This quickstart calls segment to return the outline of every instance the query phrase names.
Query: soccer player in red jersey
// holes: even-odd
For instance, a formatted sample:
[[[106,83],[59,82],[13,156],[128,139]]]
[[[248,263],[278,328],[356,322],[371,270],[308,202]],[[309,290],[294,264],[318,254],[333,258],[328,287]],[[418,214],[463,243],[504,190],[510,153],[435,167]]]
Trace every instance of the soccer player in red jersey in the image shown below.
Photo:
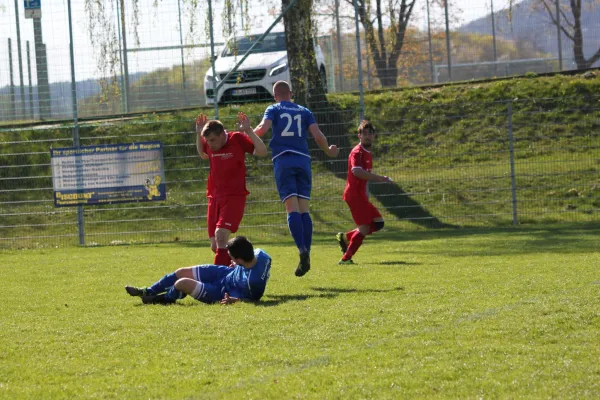
[[[366,236],[383,228],[384,221],[381,215],[374,205],[369,201],[367,193],[367,181],[386,182],[392,182],[391,178],[372,173],[372,158],[371,149],[375,135],[375,127],[367,120],[363,120],[358,127],[358,136],[360,143],[352,149],[348,159],[348,166],[347,183],[344,191],[343,198],[348,205],[357,228],[345,233],[339,231],[336,238],[344,255],[338,264],[354,264],[352,257],[358,250]]]
[[[264,143],[255,133],[246,114],[239,112],[238,117],[238,127],[240,131],[232,132],[227,132],[221,122],[217,120],[208,120],[206,116],[201,114],[196,118],[197,146],[198,153],[202,159],[209,159],[210,169],[207,185],[208,208],[207,215],[207,227],[212,250],[215,254],[214,264],[228,266],[232,263],[226,247],[230,234],[236,232],[243,217],[246,199],[249,193],[246,187],[246,175],[245,154],[250,153],[259,157],[267,156],[267,149]]]

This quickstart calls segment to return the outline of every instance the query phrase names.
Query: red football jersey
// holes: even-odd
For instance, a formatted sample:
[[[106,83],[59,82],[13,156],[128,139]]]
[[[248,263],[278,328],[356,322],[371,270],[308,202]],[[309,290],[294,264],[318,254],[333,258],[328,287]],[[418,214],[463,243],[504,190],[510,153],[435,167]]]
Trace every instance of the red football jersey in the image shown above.
[[[245,153],[253,153],[254,146],[250,138],[246,135],[240,132],[226,132],[227,140],[225,144],[219,151],[213,152],[203,138],[203,151],[209,156],[210,170],[207,185],[207,197],[217,197],[233,195],[248,195],[249,193],[246,188],[246,176]]]
[[[352,172],[354,169],[362,169],[368,172],[372,171],[372,153],[359,144],[353,148],[349,156],[348,160],[347,183],[344,191],[343,198],[344,200],[357,198],[368,198],[367,193],[367,180],[357,178]]]

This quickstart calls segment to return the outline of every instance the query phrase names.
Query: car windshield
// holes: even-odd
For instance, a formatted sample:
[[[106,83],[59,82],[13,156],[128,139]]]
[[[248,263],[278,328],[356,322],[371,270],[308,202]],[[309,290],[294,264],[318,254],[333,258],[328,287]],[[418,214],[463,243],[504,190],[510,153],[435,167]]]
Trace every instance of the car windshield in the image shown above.
[[[286,51],[285,32],[273,32],[265,36],[261,42],[255,46],[251,53],[266,53],[271,52]],[[237,37],[229,40],[221,55],[222,57],[226,57],[245,54],[261,35],[249,35],[251,36]]]

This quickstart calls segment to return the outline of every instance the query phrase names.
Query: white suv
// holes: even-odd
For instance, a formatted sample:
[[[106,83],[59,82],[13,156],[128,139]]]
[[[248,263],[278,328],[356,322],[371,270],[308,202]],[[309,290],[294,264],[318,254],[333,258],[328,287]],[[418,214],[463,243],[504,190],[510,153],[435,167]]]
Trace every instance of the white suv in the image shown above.
[[[242,102],[271,99],[273,98],[272,87],[275,82],[281,80],[290,81],[284,28],[276,28],[263,38],[262,42],[255,47],[252,52],[239,67],[237,71],[231,74],[219,89],[217,102],[221,103]],[[264,31],[244,36],[230,38],[215,60],[216,79],[213,75],[212,66],[206,73],[204,80],[204,87],[207,104],[215,104],[214,88],[240,60],[254,42],[259,38]],[[315,41],[315,53],[318,67],[323,83],[326,88],[326,74],[324,57],[320,47]]]

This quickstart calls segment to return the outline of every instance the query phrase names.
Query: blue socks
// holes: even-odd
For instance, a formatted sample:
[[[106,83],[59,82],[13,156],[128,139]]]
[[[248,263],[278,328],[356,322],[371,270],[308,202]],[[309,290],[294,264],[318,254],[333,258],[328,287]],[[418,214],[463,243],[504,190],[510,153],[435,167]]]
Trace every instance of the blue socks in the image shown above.
[[[183,299],[186,295],[186,294],[174,288],[174,284],[178,279],[175,272],[166,275],[146,290],[149,295],[158,295],[166,291],[165,298],[170,301],[174,302],[179,299]]]
[[[302,213],[301,216],[303,228],[304,236],[304,242],[307,249],[310,252],[312,242],[313,226],[312,220],[309,213],[308,212],[306,213]]]
[[[182,299],[186,297],[186,294],[178,290],[173,287],[171,287],[167,292],[165,296],[165,298],[174,302],[177,300]]]
[[[299,212],[292,212],[288,214],[288,226],[291,234],[299,251],[303,251],[308,248],[305,243],[305,237],[303,225],[303,220]]]
[[[150,287],[148,289],[148,294],[155,295],[161,294],[170,288],[173,287],[178,278],[177,277],[175,272],[166,275]]]

